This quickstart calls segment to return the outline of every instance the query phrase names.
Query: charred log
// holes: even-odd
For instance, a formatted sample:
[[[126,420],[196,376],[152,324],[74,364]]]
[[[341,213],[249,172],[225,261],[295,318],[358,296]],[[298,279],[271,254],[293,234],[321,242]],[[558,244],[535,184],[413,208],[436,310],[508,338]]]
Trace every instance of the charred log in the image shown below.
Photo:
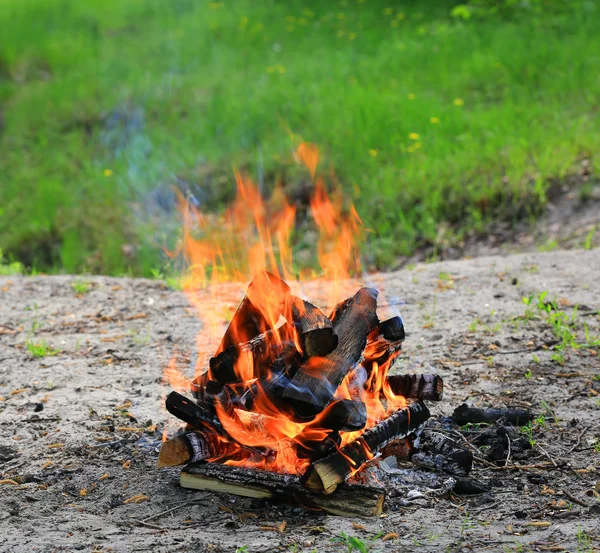
[[[324,356],[332,352],[337,346],[338,342],[338,338],[333,329],[332,322],[315,306],[308,302],[297,297],[292,297],[292,313],[293,321],[297,328],[300,336],[303,351],[306,357],[320,356]]]
[[[353,472],[358,469],[375,454],[392,440],[406,435],[415,430],[429,418],[430,414],[424,403],[418,402],[398,411],[378,424],[364,432],[360,437],[332,454],[311,464],[303,478],[303,482],[306,487],[314,492],[329,494]]]
[[[491,408],[483,409],[474,407],[470,407],[464,403],[454,410],[452,418],[456,424],[463,425],[469,423],[480,423],[491,424],[501,420],[516,426],[524,426],[534,419],[535,415],[528,411],[523,409],[513,408]]]
[[[392,375],[387,377],[387,382],[391,390],[394,394],[403,396],[407,398],[422,400],[441,401],[443,396],[443,380],[439,375],[433,374],[405,374],[401,375]]]
[[[215,356],[218,357],[220,353],[237,344],[248,342],[268,330],[274,327],[280,316],[284,314],[290,298],[290,289],[288,285],[273,274],[264,271],[256,276],[248,287],[246,294],[235,313],[229,326],[223,337]],[[220,367],[211,368],[211,375],[213,379],[223,384],[235,381],[236,377],[234,371],[228,370],[230,365],[227,363]],[[231,351],[229,356],[234,355]]]
[[[189,465],[181,472],[180,483],[182,487],[203,490],[208,490],[220,493],[229,493],[247,497],[284,501],[293,501],[310,508],[317,508],[334,515],[368,517],[381,515],[385,496],[384,489],[353,485],[343,485],[338,487],[335,494],[327,496],[320,496],[312,493],[303,487],[296,476],[207,463],[195,463]]]
[[[337,348],[327,356],[310,358],[296,373],[283,394],[283,399],[290,403],[297,414],[301,417],[313,417],[324,409],[330,402],[343,379],[359,360],[365,347],[368,335],[378,322],[376,313],[377,305],[377,291],[363,287],[351,298],[336,308],[332,321],[334,330],[338,337]]]

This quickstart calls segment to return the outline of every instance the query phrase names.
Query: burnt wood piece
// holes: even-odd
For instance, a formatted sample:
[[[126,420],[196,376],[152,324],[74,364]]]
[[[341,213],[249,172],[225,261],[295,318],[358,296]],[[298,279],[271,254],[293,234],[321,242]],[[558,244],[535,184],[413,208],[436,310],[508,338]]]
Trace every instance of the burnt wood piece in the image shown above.
[[[341,431],[356,431],[362,429],[366,425],[367,419],[367,410],[365,404],[360,401],[348,399],[343,399],[331,403],[319,416],[315,422],[315,426],[322,428]]]
[[[429,418],[430,414],[426,406],[421,402],[417,402],[404,409],[400,410],[363,433],[360,437],[328,456],[311,464],[302,479],[304,486],[315,492],[327,494],[332,493],[340,483],[344,482],[352,472],[357,470],[369,459],[392,440],[406,436],[415,430]]]
[[[399,395],[408,398],[423,400],[441,401],[443,396],[443,380],[439,375],[433,374],[405,374],[401,375],[391,375],[387,377],[387,382],[391,390],[395,395]]]
[[[230,346],[208,361],[212,375],[221,375],[219,382],[228,383],[238,381],[239,377],[235,370],[237,365],[239,370],[250,376],[247,380],[270,374],[271,366],[280,357],[284,359],[298,351],[293,341],[293,336],[296,331],[292,324],[287,323],[276,329],[271,329],[246,342]]]
[[[415,451],[411,458],[412,463],[416,466],[422,467],[430,470],[451,475],[457,477],[467,476],[472,469],[473,459],[473,455],[471,451],[465,447],[465,444],[461,441],[456,440],[442,433],[441,434],[435,426],[431,428],[424,428],[414,443]]]
[[[489,408],[483,409],[474,407],[470,407],[464,403],[454,410],[452,418],[456,424],[461,425],[469,423],[482,423],[491,424],[501,420],[505,421],[515,426],[524,426],[534,419],[535,415],[528,411],[523,409],[513,408]]]
[[[246,294],[235,313],[229,326],[224,335],[216,352],[215,357],[232,346],[250,341],[262,333],[274,327],[280,316],[284,314],[290,298],[290,289],[288,285],[276,276],[264,270],[256,276],[248,287]],[[223,369],[222,371],[210,369],[212,378],[223,384],[237,380],[235,372]]]
[[[352,297],[336,308],[332,321],[334,330],[338,337],[338,344],[335,350],[326,356],[309,358],[298,370],[283,393],[283,399],[290,404],[298,416],[309,418],[321,412],[331,401],[342,380],[361,358],[369,333],[378,323],[376,312],[377,306],[377,290],[362,288]]]
[[[319,509],[334,515],[367,517],[378,516],[382,513],[385,496],[383,488],[375,488],[358,485],[340,485],[334,494],[326,496],[318,495],[310,492],[301,485],[297,476],[223,465],[215,463],[195,463],[189,465],[182,470],[180,477],[181,486],[187,488],[234,494],[252,498],[291,501],[312,509]]]
[[[164,442],[161,447],[158,460],[158,468],[162,467],[182,465],[192,462],[198,462],[215,456],[217,448],[212,443],[215,438],[215,434],[198,431],[193,431],[172,438]]]
[[[181,420],[187,423],[191,429],[212,431],[217,433],[227,441],[234,441],[229,435],[216,415],[199,404],[177,392],[173,391],[167,397],[165,404],[167,411]],[[273,453],[271,450],[261,447],[252,447],[239,444],[239,448],[260,456],[265,457]],[[220,405],[233,417],[237,419],[237,415],[225,392],[219,396]],[[222,455],[227,452],[219,450],[218,454]]]
[[[401,317],[395,316],[380,323],[369,334],[364,352],[364,360],[362,364],[370,376],[375,363],[380,367],[386,366],[388,369],[400,353],[402,344],[405,338],[405,331]]]
[[[299,458],[309,459],[312,462],[324,457],[341,445],[341,437],[338,431],[329,432],[325,438],[322,437],[322,432],[317,433],[313,433],[311,428],[307,427],[301,434],[295,437],[293,443],[296,453]]]
[[[214,410],[214,406],[201,401],[197,402],[175,391],[173,391],[166,397],[165,406],[168,412],[186,423],[191,427],[195,429],[200,429],[211,428],[220,434],[227,435]]]
[[[307,357],[320,356],[324,356],[332,352],[337,346],[338,342],[338,338],[333,329],[332,323],[328,317],[323,314],[321,310],[309,302],[294,296],[292,299],[292,316],[294,324],[297,327],[301,342],[303,352]]]
[[[397,461],[407,461],[411,456],[413,449],[412,439],[409,437],[405,437],[399,439],[393,440],[380,450],[381,456],[384,459],[391,456],[395,456]]]
[[[231,441],[213,431],[187,430],[163,443],[159,454],[158,467],[184,465],[191,462],[197,462],[210,459],[247,460],[262,461],[265,456],[263,451]]]

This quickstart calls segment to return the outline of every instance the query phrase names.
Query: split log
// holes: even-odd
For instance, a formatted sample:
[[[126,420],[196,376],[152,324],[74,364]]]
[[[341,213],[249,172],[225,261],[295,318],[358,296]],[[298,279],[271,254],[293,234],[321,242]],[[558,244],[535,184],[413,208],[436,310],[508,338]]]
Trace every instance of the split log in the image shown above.
[[[439,375],[433,374],[405,374],[401,375],[391,375],[387,377],[387,383],[394,394],[414,399],[422,400],[441,401],[443,396],[443,380]]]
[[[361,358],[370,331],[378,324],[376,312],[377,306],[377,290],[362,288],[353,296],[338,306],[332,316],[333,328],[338,337],[338,344],[335,350],[324,357],[313,357],[300,367],[283,393],[283,400],[288,402],[300,417],[313,417],[324,409],[329,404],[342,380]]]
[[[297,328],[300,336],[303,351],[306,357],[320,356],[324,356],[330,353],[337,347],[338,341],[338,337],[335,333],[330,319],[323,314],[320,309],[308,302],[297,297],[292,297],[292,313],[293,321]]]
[[[429,418],[430,414],[426,406],[421,402],[417,402],[404,409],[399,410],[392,415],[366,431],[358,438],[332,454],[311,464],[302,479],[304,486],[315,492],[329,494],[353,472],[357,470],[393,439],[406,436],[415,430]]]
[[[366,370],[368,375],[370,375],[375,365],[389,369],[400,353],[402,344],[405,338],[405,331],[401,317],[395,316],[380,323],[377,327],[372,330],[368,337],[366,346],[364,350],[364,361],[361,363]]]
[[[326,496],[320,496],[312,493],[303,487],[296,476],[222,465],[215,463],[195,463],[189,465],[182,470],[180,477],[181,486],[187,488],[234,494],[246,497],[275,500],[293,501],[310,508],[316,508],[335,515],[368,517],[382,514],[385,493],[383,489],[356,485],[340,485],[334,494]]]
[[[179,419],[185,422],[191,427],[195,429],[202,429],[207,428],[212,429],[223,435],[227,435],[214,410],[214,406],[210,404],[204,404],[204,402],[196,402],[188,398],[177,392],[173,391],[166,397],[165,406],[167,411]]]
[[[456,424],[463,425],[469,423],[479,423],[492,424],[501,420],[505,421],[515,426],[524,426],[534,419],[535,415],[528,411],[523,409],[513,408],[491,408],[481,409],[483,408],[470,407],[464,403],[456,408],[453,413],[452,418]]]
[[[219,382],[228,383],[240,380],[240,375],[245,375],[245,381],[260,377],[262,373],[268,373],[272,364],[279,356],[296,353],[297,349],[293,341],[295,330],[292,324],[285,324],[275,329],[271,329],[246,342],[230,346],[208,361],[212,375],[219,375]]]
[[[183,465],[188,463],[201,461],[215,456],[215,446],[210,442],[214,439],[215,435],[211,433],[205,433],[198,431],[194,431],[169,439],[163,443],[159,454],[158,463],[158,468],[173,466]]]
[[[223,337],[215,356],[233,346],[248,342],[276,325],[280,316],[284,315],[290,299],[290,289],[288,285],[273,274],[263,271],[254,278],[248,287],[246,294],[235,313],[229,326]],[[234,371],[219,370],[211,368],[211,377],[224,385],[237,379]]]
[[[362,429],[366,425],[367,419],[367,411],[366,406],[363,402],[349,399],[343,399],[331,403],[321,414],[315,421],[315,425],[322,428],[340,431],[356,431]]]

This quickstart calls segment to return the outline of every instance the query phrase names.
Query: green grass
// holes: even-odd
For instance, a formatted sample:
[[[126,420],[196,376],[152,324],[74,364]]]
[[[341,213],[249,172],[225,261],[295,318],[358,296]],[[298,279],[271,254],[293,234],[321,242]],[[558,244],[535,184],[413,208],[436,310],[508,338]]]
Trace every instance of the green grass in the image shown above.
[[[48,344],[45,340],[35,341],[31,340],[27,340],[26,346],[31,355],[37,358],[39,357],[54,356],[61,352]]]
[[[546,201],[550,178],[561,178],[600,147],[600,126],[595,122],[600,86],[596,52],[600,51],[600,8],[592,2],[568,2],[559,13],[521,12],[511,19],[492,17],[464,21],[449,15],[457,2],[425,0],[386,2],[359,0],[321,3],[312,1],[200,2],[193,0],[61,0],[5,0],[0,5],[0,245],[10,259],[40,270],[148,275],[163,267],[162,245],[172,242],[178,225],[173,214],[170,224],[143,209],[151,190],[181,182],[197,185],[203,206],[216,210],[232,197],[232,167],[248,168],[266,190],[280,177],[291,192],[308,179],[292,162],[291,150],[301,138],[321,145],[325,170],[335,166],[337,178],[369,227],[369,266],[387,266],[395,257],[427,244],[443,245],[461,240],[466,230],[482,231],[491,218],[534,217]]]
[[[92,285],[91,282],[78,280],[79,281],[73,281],[71,285],[75,293],[78,294],[82,295],[88,293],[90,290]]]

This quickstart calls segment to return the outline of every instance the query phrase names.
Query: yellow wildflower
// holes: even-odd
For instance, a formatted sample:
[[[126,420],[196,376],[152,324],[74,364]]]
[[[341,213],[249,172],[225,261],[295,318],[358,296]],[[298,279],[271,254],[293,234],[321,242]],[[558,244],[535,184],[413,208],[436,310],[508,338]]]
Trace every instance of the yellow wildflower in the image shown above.
[[[105,169],[103,172],[104,176],[109,177],[113,175],[113,171],[110,169]]]
[[[277,64],[276,67],[277,71],[281,74],[285,73],[285,68],[281,65]]]
[[[249,19],[247,16],[243,16],[240,21],[240,28],[242,28],[246,27],[249,21]]]
[[[346,34],[345,31],[341,30],[340,29],[337,33],[338,38],[341,38]]]
[[[345,18],[345,14],[340,12],[340,13],[337,14],[337,19],[340,20],[344,20]]]
[[[408,136],[410,140],[416,141],[419,140],[419,134],[415,132],[410,132]]]
[[[393,8],[389,7],[384,9],[384,14],[387,15],[391,15],[393,12],[394,11]]]
[[[369,148],[368,153],[371,157],[376,157],[378,155],[378,151],[375,149],[370,149]]]
[[[404,20],[406,16],[405,15],[403,12],[398,12],[396,15],[396,19],[400,20]]]
[[[348,34],[348,39],[350,40],[354,40],[356,37],[357,36],[356,33],[352,32]]]
[[[396,20],[392,20],[390,24],[393,27],[397,27],[398,25],[398,21]]]
[[[464,100],[461,98],[455,98],[453,102],[455,106],[460,107],[462,107],[464,104]]]
[[[416,149],[412,146],[409,146],[407,149],[407,150],[409,153],[413,153],[415,150]]]
[[[420,149],[421,147],[421,143],[419,142],[415,142],[414,147],[416,149]]]
[[[416,95],[412,92],[408,94],[408,99],[410,100],[414,100],[416,97]]]
[[[430,118],[430,123],[433,124],[438,124],[440,121],[441,120],[437,117],[434,116]]]
[[[294,29],[294,27],[290,25],[291,26],[287,26],[286,29],[288,32],[292,32]]]

